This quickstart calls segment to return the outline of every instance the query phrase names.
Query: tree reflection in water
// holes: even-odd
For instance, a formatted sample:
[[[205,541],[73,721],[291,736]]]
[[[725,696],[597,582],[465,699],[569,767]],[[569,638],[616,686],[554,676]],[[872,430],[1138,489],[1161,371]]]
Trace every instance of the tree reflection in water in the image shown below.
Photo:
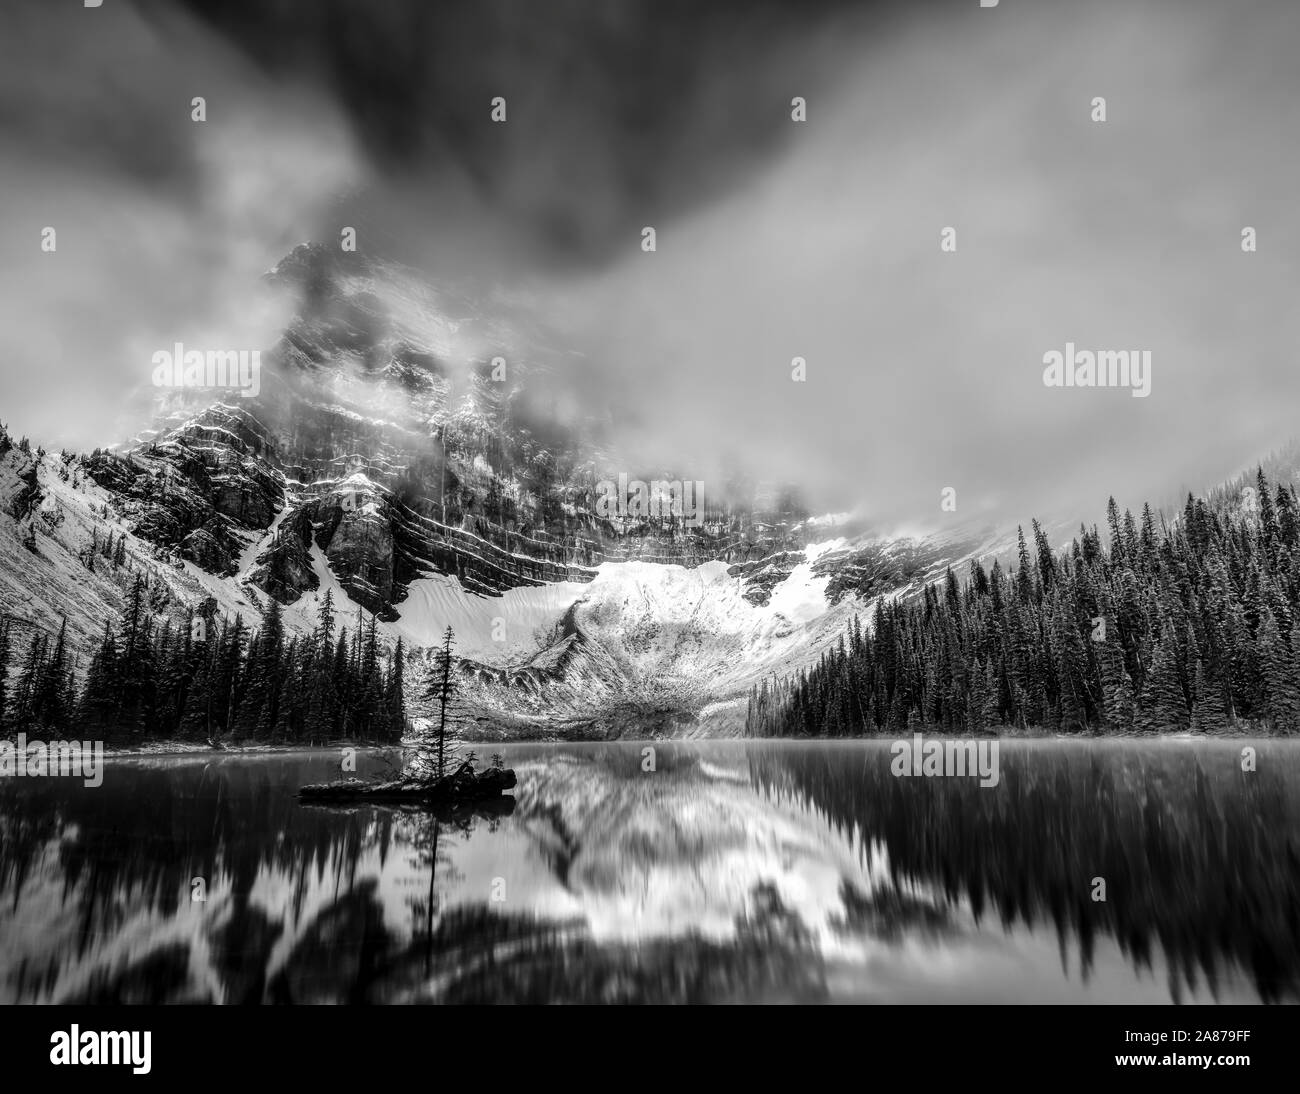
[[[468,1002],[822,1000],[839,996],[845,950],[865,941],[886,949],[943,945],[971,930],[1051,931],[1089,978],[1100,939],[1119,947],[1134,970],[1151,970],[1162,954],[1174,999],[1245,976],[1259,1000],[1296,999],[1300,929],[1300,750],[1262,742],[1257,772],[1241,772],[1237,745],[1003,744],[1000,785],[983,790],[974,779],[893,778],[884,743],[803,747],[782,742],[662,747],[655,782],[641,772],[638,751],[619,746],[526,751],[518,797],[491,809],[434,815],[406,808],[302,808],[292,791],[329,773],[330,758],[311,755],[120,763],[97,791],[60,778],[0,782],[0,1000],[102,1003]],[[828,913],[819,922],[796,891],[806,864],[829,876]],[[663,921],[646,918],[646,901],[664,884],[688,894]],[[513,899],[494,904],[483,871],[507,874]],[[1107,901],[1090,900],[1091,878],[1107,879]],[[846,869],[855,858],[888,864],[878,872]],[[208,901],[191,902],[192,879],[205,878]]]

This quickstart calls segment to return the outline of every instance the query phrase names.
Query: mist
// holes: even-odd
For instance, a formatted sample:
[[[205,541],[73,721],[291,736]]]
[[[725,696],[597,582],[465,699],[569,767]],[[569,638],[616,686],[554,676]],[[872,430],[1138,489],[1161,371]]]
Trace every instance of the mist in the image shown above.
[[[1110,493],[1124,505],[1214,484],[1290,436],[1295,380],[1287,277],[1296,239],[1294,142],[1287,139],[1298,87],[1287,43],[1300,28],[1300,11],[1283,3],[948,5],[711,6],[707,16],[684,4],[396,5],[361,20],[337,5],[140,5],[107,3],[22,26],[2,46],[0,313],[9,341],[0,369],[6,421],[48,446],[93,447],[135,428],[151,350],[177,342],[269,347],[296,305],[270,296],[258,276],[296,243],[358,225],[360,246],[420,267],[439,285],[469,286],[546,324],[571,363],[546,375],[559,401],[612,424],[618,462],[712,484],[736,472],[801,487],[815,511],[856,510],[883,530],[1097,514]],[[1070,343],[1091,350],[1150,350],[1152,391],[1044,387],[1043,356]],[[43,226],[58,227],[58,252],[40,252]],[[208,121],[190,121],[191,96],[207,97]],[[490,99],[506,98],[508,121],[490,122]],[[1257,229],[1258,253],[1241,251],[1243,227]],[[34,76],[57,62],[68,78],[57,83]],[[791,121],[793,97],[807,99],[807,122]],[[1106,98],[1107,121],[1091,120],[1093,96]],[[642,251],[643,227],[656,228],[656,251]],[[956,229],[956,252],[939,248],[946,227]],[[946,487],[956,490],[956,512],[939,507]],[[792,359],[806,362],[806,380],[792,381]]]
[[[291,84],[272,84],[217,37],[185,19],[149,19],[130,3],[50,11],[48,5],[20,4],[7,11],[0,46],[0,207],[0,317],[6,348],[0,363],[1,414],[11,429],[51,448],[87,449],[128,438],[148,422],[151,354],[178,341],[193,345],[253,349],[271,345],[294,313],[295,300],[277,296],[258,280],[288,249],[319,230],[320,214],[366,175],[342,118],[319,93]],[[207,121],[191,121],[193,97],[206,99]],[[45,228],[54,228],[54,251],[42,250]]]

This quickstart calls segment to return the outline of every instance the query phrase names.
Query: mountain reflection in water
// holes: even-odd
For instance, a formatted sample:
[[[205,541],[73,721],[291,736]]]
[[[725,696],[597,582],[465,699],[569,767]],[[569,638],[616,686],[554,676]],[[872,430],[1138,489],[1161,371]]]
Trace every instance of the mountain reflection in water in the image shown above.
[[[1259,741],[1256,772],[1241,771],[1239,741],[1003,742],[999,786],[982,789],[974,778],[894,778],[887,742],[656,743],[654,771],[643,771],[643,744],[502,746],[519,779],[513,803],[441,816],[385,807],[325,808],[299,805],[297,787],[334,776],[337,753],[159,757],[110,760],[102,788],[60,778],[0,779],[0,1001],[91,1003],[937,1001],[1296,1001],[1300,979],[1300,744]],[[381,756],[361,754],[361,774],[384,768]],[[1092,901],[1093,878],[1106,878],[1106,902]],[[201,878],[207,900],[191,899]]]

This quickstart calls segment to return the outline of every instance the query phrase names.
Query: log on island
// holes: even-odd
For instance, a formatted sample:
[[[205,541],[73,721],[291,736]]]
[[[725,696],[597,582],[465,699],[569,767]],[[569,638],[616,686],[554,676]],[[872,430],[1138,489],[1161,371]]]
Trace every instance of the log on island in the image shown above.
[[[512,769],[492,767],[477,773],[467,761],[453,773],[437,778],[403,776],[395,779],[377,781],[354,778],[322,784],[305,785],[300,789],[299,798],[304,801],[341,803],[360,801],[425,803],[437,805],[476,801],[497,797],[516,786],[516,775]]]

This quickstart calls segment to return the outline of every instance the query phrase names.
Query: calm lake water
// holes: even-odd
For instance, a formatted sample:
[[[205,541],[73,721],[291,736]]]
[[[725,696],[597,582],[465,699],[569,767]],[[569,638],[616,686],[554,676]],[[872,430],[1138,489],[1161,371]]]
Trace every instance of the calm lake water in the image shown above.
[[[1300,988],[1300,742],[1002,742],[997,787],[968,778],[894,778],[887,743],[655,743],[655,771],[643,771],[643,744],[502,746],[519,779],[512,810],[442,818],[387,808],[306,808],[293,797],[300,784],[338,777],[338,752],[112,759],[97,790],[71,778],[0,778],[0,1002],[724,1002],[728,1001],[1295,1002]],[[1243,745],[1258,749],[1257,771],[1241,771]],[[382,770],[382,756],[362,753],[360,774]],[[1106,879],[1106,901],[1092,900],[1094,877]],[[201,877],[207,900],[192,900]]]

